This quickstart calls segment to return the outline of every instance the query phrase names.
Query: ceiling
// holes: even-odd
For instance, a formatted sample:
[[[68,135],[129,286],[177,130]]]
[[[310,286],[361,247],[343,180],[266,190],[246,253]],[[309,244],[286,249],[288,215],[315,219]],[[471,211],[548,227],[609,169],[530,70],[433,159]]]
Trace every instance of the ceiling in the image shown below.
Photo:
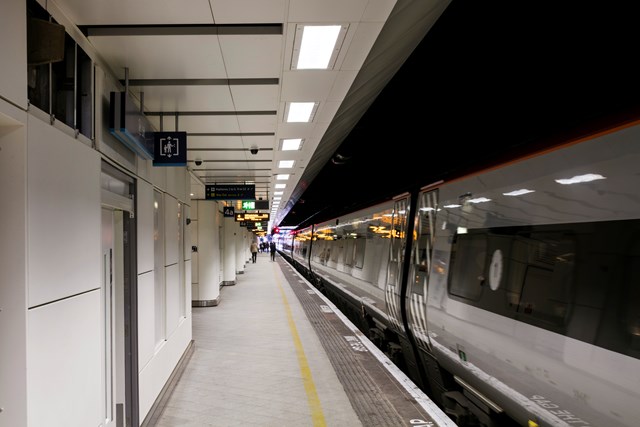
[[[449,0],[190,0],[187,5],[183,0],[111,0],[55,0],[55,4],[85,35],[104,64],[143,103],[145,113],[157,130],[187,132],[187,158],[191,176],[191,198],[205,199],[205,184],[254,184],[256,198],[270,201],[272,221],[277,224],[287,213],[393,75],[448,5]],[[345,31],[334,65],[326,70],[297,70],[291,63],[298,24],[341,24]],[[318,105],[311,123],[286,123],[283,117],[288,101],[315,101]],[[302,138],[302,147],[296,151],[282,151],[280,142],[286,138]],[[293,168],[279,168],[279,160],[293,160]],[[288,180],[276,180],[278,174],[289,174]],[[286,184],[284,189],[275,189],[277,183]]]
[[[616,5],[573,1],[543,3],[530,1],[398,0],[141,0],[47,0],[56,4],[85,34],[104,64],[144,102],[145,112],[157,129],[187,131],[192,199],[204,199],[205,184],[256,184],[256,198],[270,201],[271,225],[296,227],[334,217],[424,185],[498,163],[528,150],[547,147],[569,136],[582,134],[602,126],[638,117],[640,110],[640,68],[635,57],[640,38],[633,2]],[[347,30],[334,64],[329,70],[295,70],[291,65],[297,24],[339,23]],[[290,101],[314,101],[319,103],[311,123],[285,123],[285,104]],[[281,139],[303,138],[299,151],[281,151]],[[293,168],[278,168],[279,160],[294,160]],[[282,195],[276,195],[276,183],[287,184]],[[289,174],[289,180],[277,181],[277,174]]]
[[[279,225],[297,227],[330,219],[438,181],[449,179],[506,162],[516,157],[612,126],[640,118],[640,64],[635,55],[640,44],[639,8],[631,2],[595,3],[575,1],[549,2],[519,1],[494,1],[490,2],[453,0],[359,121]]]

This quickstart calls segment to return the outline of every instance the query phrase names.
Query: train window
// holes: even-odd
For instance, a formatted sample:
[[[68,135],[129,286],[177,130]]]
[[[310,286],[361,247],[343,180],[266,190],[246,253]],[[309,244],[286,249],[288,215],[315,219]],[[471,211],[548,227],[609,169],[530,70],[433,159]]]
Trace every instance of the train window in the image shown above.
[[[472,234],[455,234],[453,242],[451,260],[449,290],[450,294],[466,299],[475,301],[480,299],[482,291],[482,287],[485,281],[485,270],[487,246],[487,238],[485,234],[476,233]]]
[[[521,254],[525,259],[512,258],[511,264],[521,264],[522,277],[514,282],[522,282],[522,291],[516,308],[517,318],[528,316],[539,323],[545,323],[551,326],[560,326],[564,325],[569,303],[570,293],[573,276],[573,264],[575,252],[575,242],[570,232],[549,232],[545,233],[531,233],[526,239],[521,236],[514,242],[514,246],[525,246]]]
[[[354,256],[355,262],[355,267],[361,269],[364,267],[364,263],[366,243],[365,239],[356,239],[354,248],[355,252]]]

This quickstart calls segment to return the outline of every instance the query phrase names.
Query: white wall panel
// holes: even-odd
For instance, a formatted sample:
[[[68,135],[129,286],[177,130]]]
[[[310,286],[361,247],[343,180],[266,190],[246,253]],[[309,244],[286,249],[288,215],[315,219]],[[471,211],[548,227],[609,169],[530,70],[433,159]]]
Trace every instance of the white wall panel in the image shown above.
[[[137,175],[142,178],[151,182],[152,178],[153,161],[144,159],[138,156],[136,164],[137,170]]]
[[[0,228],[0,289],[0,374],[0,404],[3,408],[0,418],[0,425],[21,426],[26,425],[27,414],[26,339],[26,319],[25,310],[27,303],[26,280],[26,120],[26,113],[13,109],[22,122],[18,122],[3,114],[3,108],[14,109],[0,100],[0,198],[2,205]]]
[[[180,299],[179,295],[180,289],[180,282],[179,265],[175,264],[165,268],[166,280],[166,334],[168,338],[173,334],[177,327],[180,319]]]
[[[186,319],[180,323],[176,332],[172,335],[161,349],[145,367],[141,369],[139,376],[139,401],[140,421],[144,420],[153,404],[192,339],[192,327],[190,319]]]
[[[2,57],[2,62],[0,76],[0,95],[25,109],[27,108],[27,57],[26,2],[22,0],[2,0],[0,16],[0,53]]]
[[[191,287],[192,279],[192,264],[191,260],[187,260],[189,261],[185,261],[185,276],[183,284],[185,287],[185,315],[187,319],[191,319],[191,304],[192,298],[191,300],[192,285]],[[191,320],[188,321],[191,322]]]
[[[155,340],[154,283],[154,273],[152,271],[144,274],[138,275],[138,357],[139,369],[141,369],[152,359],[155,349]]]
[[[190,205],[183,205],[184,216],[183,221],[184,225],[183,258],[185,261],[191,259],[192,253],[192,234],[191,230],[196,227],[192,221],[188,226],[187,224],[187,220],[190,219],[191,214],[191,210]]]
[[[87,426],[98,426],[101,421],[101,404],[103,395],[101,380],[101,356],[102,348],[100,290],[96,290],[29,310],[28,315],[28,346],[29,352],[27,362],[29,427],[48,426],[52,427]]]
[[[166,167],[152,167],[151,170],[152,179],[152,183],[158,188],[164,191],[166,190],[166,184],[167,180],[166,175]]]
[[[185,191],[187,187],[184,181],[188,182],[186,174],[186,167],[161,167],[166,170],[166,191],[175,197],[179,200],[183,201],[187,201],[187,197],[188,193]]]
[[[137,222],[137,252],[138,274],[151,271],[154,267],[154,197],[153,186],[145,181],[137,179],[137,210],[136,214]]]
[[[29,306],[34,306],[80,293],[100,286],[100,244],[101,230],[100,217],[100,154],[94,150],[56,130],[47,123],[29,116],[28,120],[27,167],[28,254]]]
[[[174,197],[168,194],[165,194],[164,200],[165,212],[164,210],[165,230],[165,266],[167,266],[178,263],[181,246],[181,242],[179,240],[179,231],[178,224],[181,219],[179,216],[180,210],[178,202]]]

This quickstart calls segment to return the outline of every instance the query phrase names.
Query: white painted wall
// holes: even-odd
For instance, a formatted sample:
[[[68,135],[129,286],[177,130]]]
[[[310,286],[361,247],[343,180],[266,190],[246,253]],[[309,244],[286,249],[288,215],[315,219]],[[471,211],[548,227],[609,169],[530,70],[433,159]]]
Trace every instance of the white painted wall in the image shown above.
[[[40,120],[29,115],[27,139],[27,208],[28,224],[28,284],[29,306],[31,307],[99,288],[101,283],[100,244],[101,231],[100,182],[100,157],[99,153]]]
[[[48,426],[52,427],[91,426],[98,426],[101,421],[102,388],[101,383],[101,330],[100,307],[101,293],[98,289],[59,301],[28,310],[28,369],[28,426],[35,427]]]
[[[0,405],[4,409],[0,414],[0,426],[25,426],[27,422],[27,379],[26,308],[27,304],[26,281],[26,181],[26,113],[0,100],[0,199],[2,203],[0,215],[0,304]]]
[[[153,190],[153,186],[149,183],[141,179],[137,180],[137,201],[138,209],[136,213],[137,223],[137,262],[138,274],[141,274],[152,271],[154,267],[154,236],[153,199],[154,195]]]
[[[156,350],[154,343],[153,185],[166,191],[177,207],[177,200],[189,204],[189,182],[186,168],[153,168],[148,161],[137,159],[122,146],[113,145],[115,140],[106,129],[109,92],[119,89],[113,76],[96,65],[96,148],[73,137],[73,132],[53,126],[36,109],[27,114],[26,5],[25,0],[2,0],[0,10],[0,53],[3,59],[0,71],[0,198],[3,202],[0,224],[0,272],[0,407],[0,426],[98,426],[101,421],[101,404],[104,391],[101,375],[102,354],[101,281],[101,219],[100,162],[105,158],[127,170],[137,181],[138,270],[139,410],[142,421],[192,339],[190,289],[186,288],[186,317],[179,316],[179,259],[185,260],[184,283],[191,282],[191,236],[186,233],[183,246],[174,239],[168,246],[168,256],[176,262],[167,266],[167,341]],[[58,22],[68,22],[57,7],[50,10]],[[87,39],[77,40],[86,49],[92,49]],[[76,28],[68,27],[75,37],[82,37]],[[177,228],[177,219],[171,227]]]
[[[154,284],[154,272],[152,271],[138,275],[138,358],[139,370],[143,369],[153,358],[155,350],[155,318],[154,303],[155,299]]]
[[[2,0],[0,11],[0,56],[2,64],[0,68],[0,95],[23,109],[27,109],[27,68],[26,19],[26,0]]]

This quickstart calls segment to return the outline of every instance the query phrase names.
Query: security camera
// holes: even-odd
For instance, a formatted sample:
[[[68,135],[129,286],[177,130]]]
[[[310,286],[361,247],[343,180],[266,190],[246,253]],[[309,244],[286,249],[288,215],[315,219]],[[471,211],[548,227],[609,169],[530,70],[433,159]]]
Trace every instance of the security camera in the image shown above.
[[[202,165],[202,159],[195,159],[195,165],[198,166]]]
[[[257,154],[259,150],[258,147],[251,147],[250,152],[252,155],[256,155]]]

